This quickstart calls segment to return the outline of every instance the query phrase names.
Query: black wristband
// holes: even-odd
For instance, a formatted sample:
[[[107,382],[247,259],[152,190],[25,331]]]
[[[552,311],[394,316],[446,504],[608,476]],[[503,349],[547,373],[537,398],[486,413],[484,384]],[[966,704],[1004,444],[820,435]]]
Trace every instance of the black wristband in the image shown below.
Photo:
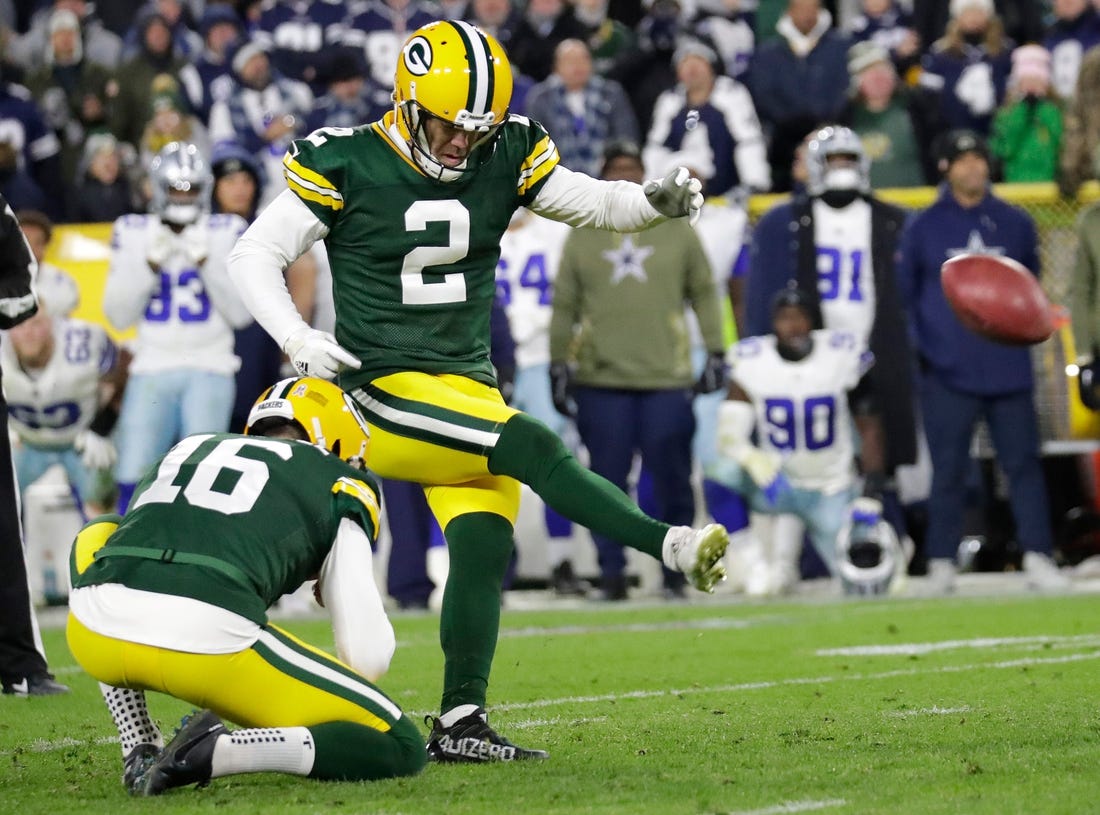
[[[118,419],[118,411],[108,404],[103,406],[97,413],[89,426],[90,430],[98,435],[106,437],[110,434]]]

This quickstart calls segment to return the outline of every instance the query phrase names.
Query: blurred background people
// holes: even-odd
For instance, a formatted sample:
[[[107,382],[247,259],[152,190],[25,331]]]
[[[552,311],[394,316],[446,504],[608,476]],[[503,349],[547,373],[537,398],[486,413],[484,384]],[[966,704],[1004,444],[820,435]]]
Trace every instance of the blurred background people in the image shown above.
[[[998,344],[977,335],[962,324],[949,307],[940,282],[940,268],[945,260],[963,252],[1003,255],[1021,263],[1038,276],[1039,268],[1035,223],[1029,214],[995,196],[990,188],[989,148],[979,134],[967,130],[950,132],[941,142],[939,166],[946,182],[937,201],[910,220],[901,237],[898,266],[902,302],[909,309],[920,367],[920,407],[933,465],[926,544],[930,589],[938,594],[953,591],[957,568],[956,553],[964,532],[964,513],[972,434],[978,418],[986,419],[999,463],[1008,480],[1009,501],[1028,584],[1041,589],[1063,589],[1068,583],[1051,558],[1053,543],[1047,489],[1039,459],[1040,445],[1034,402],[1034,381],[1029,349]]]
[[[644,157],[649,172],[659,177],[677,166],[686,166],[695,171],[706,195],[745,194],[750,191],[766,191],[772,186],[762,129],[751,97],[745,86],[721,73],[717,53],[708,45],[696,40],[686,40],[675,52],[672,59],[679,83],[658,98],[646,142]]]
[[[628,98],[619,83],[594,74],[592,56],[587,45],[582,40],[566,39],[554,51],[554,71],[549,77],[532,88],[526,99],[526,115],[542,124],[554,140],[563,166],[594,176],[598,175],[605,146],[615,140],[639,141],[638,123]]]

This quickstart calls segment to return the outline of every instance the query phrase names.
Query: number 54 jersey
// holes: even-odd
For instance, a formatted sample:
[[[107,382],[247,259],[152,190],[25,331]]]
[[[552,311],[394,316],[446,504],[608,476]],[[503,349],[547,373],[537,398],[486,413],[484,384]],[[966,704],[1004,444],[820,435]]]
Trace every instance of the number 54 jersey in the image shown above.
[[[324,240],[332,271],[338,341],[362,361],[362,369],[340,377],[346,391],[387,373],[410,370],[465,375],[487,384],[495,384],[489,353],[489,322],[501,237],[517,207],[531,203],[559,159],[555,145],[539,124],[514,115],[503,124],[495,143],[478,148],[491,151],[482,164],[453,183],[427,178],[405,152],[391,113],[378,122],[355,128],[324,128],[293,144],[283,160],[288,186],[329,230]]]
[[[850,487],[854,474],[853,424],[848,404],[848,392],[856,386],[874,360],[852,333],[824,329],[812,331],[813,349],[800,361],[787,361],[778,352],[774,335],[746,338],[730,348],[731,376],[750,398],[756,413],[756,428],[759,448],[776,451],[783,459],[783,471],[793,487],[831,494]]]

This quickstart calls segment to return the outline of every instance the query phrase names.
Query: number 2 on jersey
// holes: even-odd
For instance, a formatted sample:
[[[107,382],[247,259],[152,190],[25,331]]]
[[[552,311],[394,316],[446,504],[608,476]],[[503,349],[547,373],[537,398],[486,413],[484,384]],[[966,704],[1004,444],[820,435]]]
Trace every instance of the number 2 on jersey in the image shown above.
[[[458,200],[420,201],[413,202],[405,213],[405,228],[408,233],[425,231],[430,223],[444,222],[449,226],[448,241],[445,246],[417,246],[405,255],[401,271],[402,303],[414,305],[422,305],[464,302],[467,296],[465,277],[462,272],[442,274],[442,280],[429,281],[425,279],[424,270],[429,267],[454,263],[466,257],[469,250],[470,226],[470,213]]]

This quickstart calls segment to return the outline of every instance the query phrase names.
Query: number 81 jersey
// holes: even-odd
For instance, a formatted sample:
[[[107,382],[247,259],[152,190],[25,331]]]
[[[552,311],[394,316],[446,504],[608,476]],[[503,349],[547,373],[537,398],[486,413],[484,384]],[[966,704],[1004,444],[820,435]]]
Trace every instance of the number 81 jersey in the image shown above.
[[[512,116],[503,126],[484,163],[455,182],[443,182],[426,177],[408,154],[389,113],[381,121],[355,128],[324,128],[292,144],[283,162],[289,188],[328,229],[325,244],[332,272],[338,342],[363,361],[361,370],[341,376],[341,386],[349,390],[383,374],[410,370],[464,375],[492,385],[495,381],[489,358],[489,321],[501,238],[515,209],[532,201],[558,160],[556,148],[542,127],[524,117]]]
[[[775,335],[746,338],[730,349],[731,376],[749,396],[755,409],[758,447],[779,453],[783,459],[783,471],[793,487],[830,494],[848,488],[853,478],[854,449],[848,395],[871,365],[873,359],[852,333],[823,329],[812,332],[813,350],[800,361],[788,361],[777,352]]]

